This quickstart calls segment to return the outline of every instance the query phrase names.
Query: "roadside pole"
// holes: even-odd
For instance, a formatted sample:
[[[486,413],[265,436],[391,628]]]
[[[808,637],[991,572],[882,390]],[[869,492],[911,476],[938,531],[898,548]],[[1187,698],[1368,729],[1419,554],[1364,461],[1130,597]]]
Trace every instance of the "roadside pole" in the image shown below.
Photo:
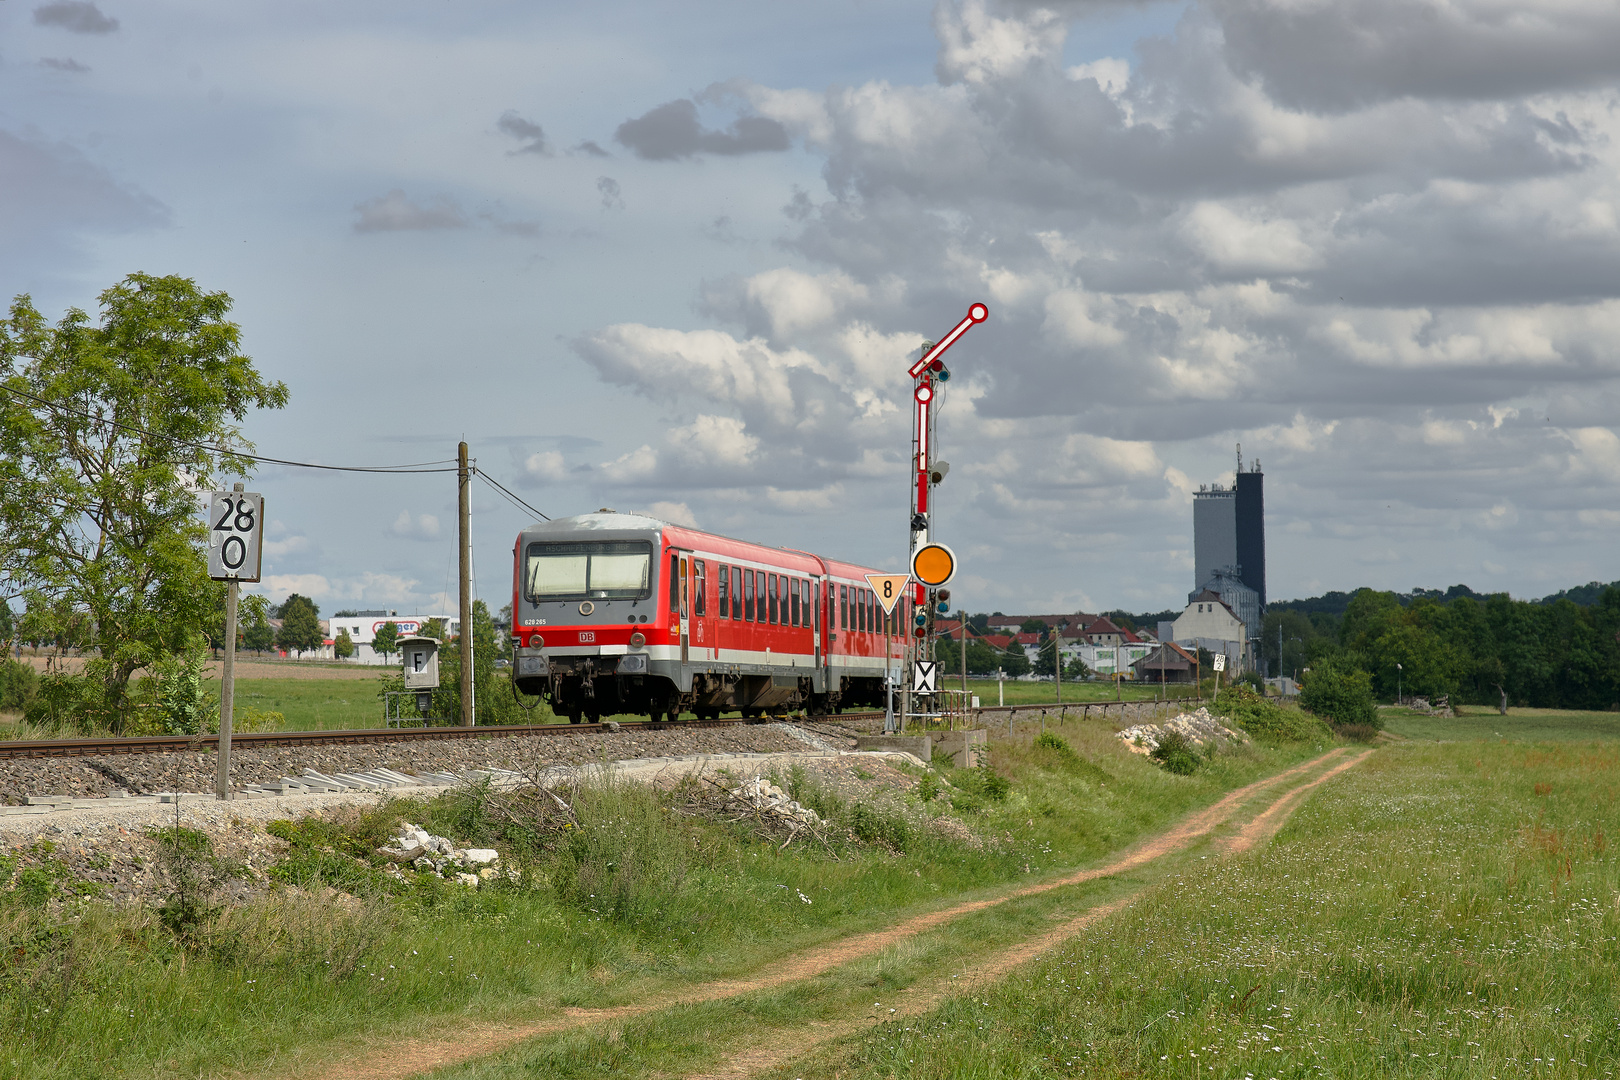
[[[1061,628],[1053,630],[1056,697],[1057,704],[1062,703],[1061,690]]]
[[[237,631],[240,582],[260,581],[262,553],[261,542],[264,502],[261,494],[245,492],[243,483],[237,482],[231,492],[215,492],[210,495],[206,521],[209,531],[207,558],[209,578],[227,582],[225,633],[225,651],[222,675],[219,734],[217,748],[216,798],[226,801],[230,795],[230,761],[234,698],[234,661]]]
[[[468,444],[463,441],[458,444],[458,523],[460,615],[459,653],[460,657],[460,724],[469,728],[474,725],[473,632],[472,617],[470,539],[470,477],[468,461]]]

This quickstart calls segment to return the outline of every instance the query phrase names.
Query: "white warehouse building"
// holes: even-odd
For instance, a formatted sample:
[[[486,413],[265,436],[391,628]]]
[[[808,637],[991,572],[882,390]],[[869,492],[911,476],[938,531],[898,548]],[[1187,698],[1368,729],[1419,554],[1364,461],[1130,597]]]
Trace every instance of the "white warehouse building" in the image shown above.
[[[420,634],[429,621],[437,619],[443,623],[447,637],[459,635],[460,625],[459,616],[444,614],[411,614],[403,615],[385,610],[373,610],[333,616],[328,620],[329,636],[334,639],[345,630],[356,647],[354,662],[379,665],[400,662],[397,650],[387,658],[373,649],[372,644],[378,630],[385,624],[391,622],[398,628],[398,637]]]

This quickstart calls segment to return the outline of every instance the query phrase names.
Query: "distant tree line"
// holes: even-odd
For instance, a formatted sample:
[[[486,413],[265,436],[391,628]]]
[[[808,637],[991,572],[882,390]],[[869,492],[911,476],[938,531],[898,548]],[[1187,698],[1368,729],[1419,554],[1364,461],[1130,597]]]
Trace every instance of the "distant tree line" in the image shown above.
[[[1268,673],[1291,675],[1328,663],[1365,671],[1378,697],[1392,701],[1398,691],[1407,696],[1448,696],[1453,702],[1551,708],[1608,709],[1620,706],[1620,584],[1588,586],[1536,601],[1520,601],[1503,594],[1481,596],[1462,586],[1403,594],[1368,589],[1269,606],[1260,643]],[[1582,605],[1571,597],[1592,596],[1593,603]]]

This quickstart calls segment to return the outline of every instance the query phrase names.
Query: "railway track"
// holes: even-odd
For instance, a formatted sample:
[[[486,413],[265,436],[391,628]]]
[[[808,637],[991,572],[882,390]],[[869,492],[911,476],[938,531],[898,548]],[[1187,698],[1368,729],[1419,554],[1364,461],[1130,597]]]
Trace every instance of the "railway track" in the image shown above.
[[[664,721],[630,721],[590,724],[510,725],[475,727],[431,727],[237,733],[232,736],[233,747],[306,746],[468,739],[523,736],[552,736],[620,730],[655,730],[728,727],[770,721],[735,719]],[[0,741],[0,760],[14,759],[164,753],[216,748],[219,736],[209,734],[193,736],[151,736]],[[1049,703],[982,707],[976,711],[976,717],[1004,716],[1009,723],[1021,715],[1089,717],[1094,709],[1106,717],[1110,708],[1125,716],[1131,708],[1172,703],[1134,702]],[[829,722],[882,718],[883,712],[852,712],[804,718],[810,721]]]

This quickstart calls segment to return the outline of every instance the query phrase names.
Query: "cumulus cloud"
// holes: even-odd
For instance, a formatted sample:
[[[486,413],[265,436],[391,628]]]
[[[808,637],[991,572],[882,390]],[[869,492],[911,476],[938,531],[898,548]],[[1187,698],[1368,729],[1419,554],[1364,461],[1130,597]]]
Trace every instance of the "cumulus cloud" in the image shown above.
[[[555,451],[542,451],[528,456],[522,463],[521,483],[525,486],[538,486],[562,482],[567,479],[568,472],[563,455]]]
[[[107,34],[116,31],[120,25],[119,21],[102,13],[92,0],[54,0],[34,9],[33,20],[38,25],[57,28],[80,34]]]
[[[409,198],[402,189],[393,189],[386,194],[365,200],[355,206],[357,214],[353,227],[357,233],[467,228],[470,223],[468,217],[454,201],[447,196],[439,195],[422,203]]]
[[[439,518],[435,515],[423,513],[414,516],[408,511],[402,510],[390,529],[390,533],[394,536],[406,539],[430,541],[439,539],[441,534]]]
[[[678,99],[652,109],[640,117],[624,121],[615,131],[615,140],[645,160],[675,160],[705,154],[728,156],[787,150],[791,144],[786,128],[778,120],[757,116],[739,116],[727,130],[708,129],[701,125],[696,104],[690,99]]]
[[[658,501],[649,505],[646,511],[647,515],[665,521],[690,528],[699,528],[698,521],[685,502]]]
[[[1514,563],[1513,544],[1574,576],[1613,577],[1579,546],[1600,542],[1591,504],[1620,501],[1620,149],[1620,13],[1593,0],[1556,3],[1194,0],[1171,33],[1137,42],[1134,59],[1067,56],[1069,28],[1098,5],[960,1],[935,8],[936,81],[806,88],[724,83],[723,94],[823,159],[826,192],[788,192],[781,265],[702,283],[698,307],[713,329],[616,324],[581,336],[574,348],[605,379],[658,401],[685,442],[650,441],[609,464],[620,482],[665,484],[711,519],[734,497],[782,511],[860,505],[903,478],[910,390],[905,361],[960,319],[968,299],[986,299],[993,311],[948,357],[955,376],[939,409],[941,445],[955,467],[939,503],[985,554],[984,581],[1039,558],[1051,567],[1117,566],[1117,588],[1165,603],[1193,583],[1166,583],[1161,568],[1185,562],[1193,485],[1230,478],[1232,442],[1266,458],[1275,557],[1298,589],[1348,586],[1313,566],[1387,565],[1402,588],[1417,550],[1433,573]],[[648,112],[622,142],[643,158],[703,153],[696,105],[676,102]],[[698,424],[759,440],[744,453],[695,452]]]
[[[509,152],[509,155],[528,154],[549,155],[551,151],[543,130],[540,125],[522,117],[514,111],[508,110],[497,120],[497,128],[503,133],[525,144]]]

